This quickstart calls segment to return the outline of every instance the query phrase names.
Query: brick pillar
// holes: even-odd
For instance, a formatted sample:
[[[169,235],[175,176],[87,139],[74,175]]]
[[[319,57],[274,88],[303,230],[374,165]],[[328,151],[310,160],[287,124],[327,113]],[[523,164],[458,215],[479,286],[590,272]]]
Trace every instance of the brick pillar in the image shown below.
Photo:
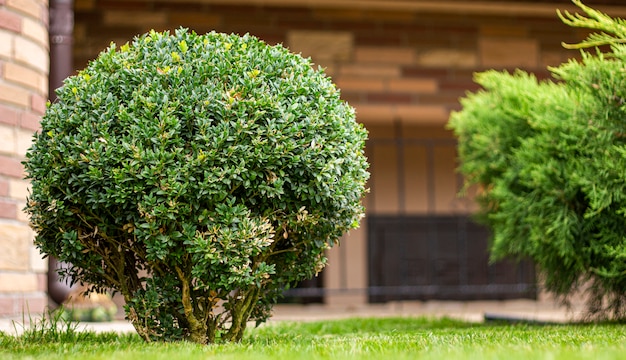
[[[0,316],[14,316],[26,313],[42,313],[47,304],[46,285],[47,264],[33,245],[33,233],[28,224],[28,220],[23,210],[28,192],[28,182],[23,179],[24,175],[21,163],[27,150],[30,146],[33,132],[38,130],[40,119],[45,110],[48,88],[49,57],[48,52],[48,0],[0,0]]]

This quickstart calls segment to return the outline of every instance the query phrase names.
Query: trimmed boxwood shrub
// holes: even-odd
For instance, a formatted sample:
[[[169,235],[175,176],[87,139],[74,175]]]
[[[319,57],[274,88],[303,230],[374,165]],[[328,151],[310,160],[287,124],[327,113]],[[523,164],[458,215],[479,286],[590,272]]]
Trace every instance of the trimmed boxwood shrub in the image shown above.
[[[360,202],[368,175],[363,149],[367,131],[355,121],[355,110],[340,99],[339,91],[322,71],[313,68],[311,62],[279,45],[271,47],[254,37],[212,33],[201,35],[180,28],[174,35],[152,31],[118,48],[114,43],[83,70],[67,79],[57,92],[59,100],[49,106],[25,162],[27,176],[33,183],[26,209],[37,232],[35,243],[43,252],[71,264],[62,274],[73,281],[90,284],[93,291],[113,290],[124,295],[127,316],[144,340],[189,340],[200,343],[240,340],[248,320],[264,322],[281,292],[301,280],[314,276],[325,264],[324,253],[348,230],[357,227],[364,210]]]

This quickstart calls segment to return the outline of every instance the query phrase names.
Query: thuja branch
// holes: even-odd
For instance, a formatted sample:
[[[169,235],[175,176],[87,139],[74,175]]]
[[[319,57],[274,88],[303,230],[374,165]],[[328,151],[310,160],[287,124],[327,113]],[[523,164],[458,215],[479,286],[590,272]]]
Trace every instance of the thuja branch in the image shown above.
[[[626,43],[626,21],[619,19],[614,19],[607,15],[599,11],[585,5],[579,0],[572,0],[574,4],[583,10],[589,16],[587,17],[577,13],[573,14],[567,11],[562,12],[557,9],[557,14],[562,21],[567,25],[574,27],[586,28],[601,31],[601,33],[593,33],[585,40],[577,44],[573,44],[561,43],[565,48],[572,49],[578,49],[608,45],[622,44]]]

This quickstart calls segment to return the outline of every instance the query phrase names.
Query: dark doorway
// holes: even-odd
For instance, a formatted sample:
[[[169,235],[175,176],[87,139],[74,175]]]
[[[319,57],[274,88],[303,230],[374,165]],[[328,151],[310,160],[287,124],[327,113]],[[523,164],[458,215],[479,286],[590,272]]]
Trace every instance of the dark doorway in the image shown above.
[[[368,216],[369,265],[369,302],[380,302],[398,300],[476,300],[526,298],[535,299],[537,295],[534,266],[530,261],[515,262],[511,261],[504,261],[492,264],[489,261],[488,246],[489,230],[465,216]]]

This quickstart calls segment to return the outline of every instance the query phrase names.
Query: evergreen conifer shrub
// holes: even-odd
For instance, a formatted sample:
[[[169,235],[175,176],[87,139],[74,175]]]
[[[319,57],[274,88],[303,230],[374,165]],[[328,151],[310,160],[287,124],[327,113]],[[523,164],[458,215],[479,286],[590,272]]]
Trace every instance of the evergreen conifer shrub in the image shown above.
[[[480,190],[478,197],[481,207],[480,218],[493,229],[492,256],[497,259],[508,256],[534,259],[540,271],[546,288],[567,302],[569,296],[583,285],[588,286],[588,309],[591,316],[626,318],[626,44],[626,21],[613,19],[574,0],[587,16],[567,13],[559,14],[566,24],[599,30],[582,43],[572,47],[593,47],[610,44],[610,52],[582,52],[582,60],[573,60],[552,69],[553,80],[539,81],[532,75],[521,71],[513,73],[489,71],[476,75],[476,80],[484,89],[462,99],[463,110],[453,114],[449,124],[459,138],[460,168],[470,185],[476,185]]]
[[[186,339],[200,343],[240,340],[248,320],[265,321],[280,292],[301,280],[314,276],[325,264],[324,254],[346,231],[357,227],[364,211],[360,202],[368,175],[363,149],[367,131],[355,121],[354,109],[340,99],[339,91],[322,71],[314,69],[309,61],[279,45],[271,47],[254,37],[212,33],[201,35],[180,28],[175,34],[151,32],[121,46],[112,45],[75,76],[68,77],[58,92],[58,101],[49,105],[24,164],[32,186],[26,208],[36,233],[35,245],[44,253],[71,264],[62,275],[91,286],[92,291],[114,290],[124,295],[126,315],[145,341]]]

